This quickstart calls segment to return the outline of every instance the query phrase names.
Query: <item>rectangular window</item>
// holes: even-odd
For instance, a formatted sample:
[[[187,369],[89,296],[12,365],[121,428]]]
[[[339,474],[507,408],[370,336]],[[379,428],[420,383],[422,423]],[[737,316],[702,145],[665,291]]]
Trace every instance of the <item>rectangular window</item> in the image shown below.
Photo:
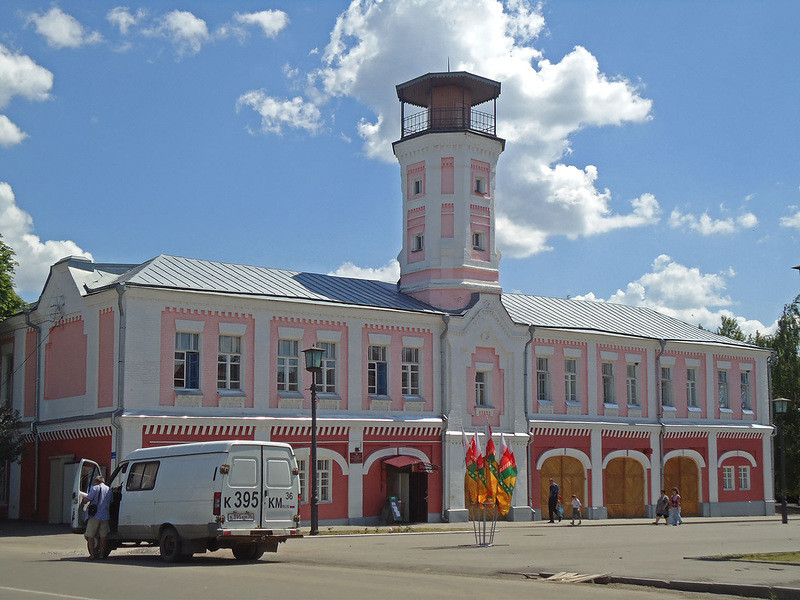
[[[537,358],[537,397],[539,401],[551,401],[550,378],[549,359],[545,357],[543,358]]]
[[[739,480],[739,490],[750,490],[750,466],[744,465],[746,466],[738,466]]]
[[[424,246],[424,240],[423,235],[417,234],[412,237],[412,245],[411,249],[413,253],[414,252],[422,251]]]
[[[661,388],[661,401],[663,406],[673,406],[672,384],[671,367],[661,367],[660,390]]]
[[[331,463],[331,459],[317,459],[316,476],[317,474],[317,491],[319,503],[330,503],[332,500],[332,490]]]
[[[384,396],[388,395],[388,375],[387,348],[383,346],[368,346],[368,395]]]
[[[723,474],[723,491],[731,491],[735,489],[734,476],[734,466],[722,466]]]
[[[687,406],[691,408],[698,408],[697,387],[697,368],[687,368],[686,392],[687,402]]]
[[[414,196],[416,196],[422,194],[423,189],[422,188],[422,180],[420,179],[416,179],[413,181],[412,188],[412,192]]]
[[[565,397],[567,402],[578,403],[578,367],[576,359],[565,359]]]
[[[307,463],[306,459],[297,459],[298,470],[300,489],[301,504],[309,504],[310,495],[308,489],[308,478]]]
[[[403,348],[402,353],[402,394],[406,396],[420,396],[420,373],[419,348]]]
[[[286,340],[280,339],[278,343],[277,370],[277,381],[278,391],[293,392],[299,391],[299,342],[296,340]]]
[[[174,370],[174,387],[177,389],[199,389],[199,374],[200,370],[199,349],[199,334],[193,333],[184,333],[176,332],[175,337]]]
[[[720,408],[729,408],[728,374],[727,370],[718,370],[718,390],[719,404]]]
[[[742,371],[740,374],[741,397],[742,410],[752,410],[750,381],[750,372],[746,371]]]
[[[472,237],[473,249],[480,250],[485,250],[484,243],[484,237],[483,233],[479,232],[473,232]]]
[[[132,464],[127,480],[126,485],[126,491],[139,491],[152,490],[155,485],[156,477],[159,465],[158,461],[146,462]]]
[[[477,194],[486,194],[486,182],[484,178],[480,177],[476,177],[474,181],[475,182],[474,191]]]
[[[488,382],[489,384],[489,373],[482,371],[476,371],[475,378],[475,401],[477,406],[490,406],[489,389]]]
[[[626,371],[627,401],[628,405],[635,406],[639,405],[638,389],[637,364],[626,364]]]
[[[602,362],[602,374],[603,402],[606,404],[616,404],[616,401],[614,385],[614,365],[610,362]]]
[[[218,389],[235,390],[241,390],[241,337],[235,336],[220,335],[218,345],[218,364],[217,385]]]
[[[336,393],[337,389],[336,365],[337,357],[337,343],[320,342],[317,346],[323,349],[323,354],[322,358],[321,371],[318,376],[317,386],[319,391],[323,393]]]

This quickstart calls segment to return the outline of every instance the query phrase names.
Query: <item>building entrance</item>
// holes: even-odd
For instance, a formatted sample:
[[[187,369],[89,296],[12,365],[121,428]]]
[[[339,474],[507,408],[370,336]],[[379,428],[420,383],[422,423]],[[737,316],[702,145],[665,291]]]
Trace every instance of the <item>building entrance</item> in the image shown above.
[[[585,494],[586,486],[586,476],[582,463],[574,457],[564,455],[549,458],[543,463],[540,472],[540,505],[543,519],[548,518],[549,481],[550,477],[559,485],[562,502],[566,514],[571,514],[571,494],[576,494],[583,504],[587,506],[587,499]]]
[[[671,497],[673,487],[678,488],[681,498],[681,516],[699,516],[699,470],[694,460],[688,457],[679,456],[667,460],[664,466],[664,488]]]
[[[632,518],[645,516],[645,475],[643,465],[633,458],[622,457],[609,460],[604,472],[604,482],[605,502],[608,518]]]

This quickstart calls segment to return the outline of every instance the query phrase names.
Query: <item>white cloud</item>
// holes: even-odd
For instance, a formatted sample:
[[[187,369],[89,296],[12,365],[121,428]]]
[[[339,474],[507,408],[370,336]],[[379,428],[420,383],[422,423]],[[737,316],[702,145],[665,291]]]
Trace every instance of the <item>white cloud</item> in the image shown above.
[[[28,18],[28,23],[33,23],[37,32],[45,38],[50,46],[57,49],[68,48],[78,48],[85,45],[101,42],[103,38],[99,32],[86,31],[79,21],[55,6],[43,14],[31,13]]]
[[[21,96],[31,100],[36,100],[40,101],[49,99],[53,83],[53,74],[48,70],[35,63],[28,55],[14,53],[0,43],[0,108],[5,107],[14,96]]]
[[[50,240],[42,242],[40,238],[33,233],[33,218],[17,206],[15,196],[10,185],[5,182],[0,182],[0,221],[3,227],[2,234],[4,242],[14,250],[18,264],[14,277],[15,289],[21,296],[37,296],[41,291],[51,265],[66,256],[77,255],[92,258],[90,254],[84,251],[70,240],[60,241]]]
[[[261,132],[281,135],[286,127],[305,131],[313,134],[317,132],[322,125],[321,113],[316,105],[305,101],[299,96],[292,99],[281,99],[270,96],[263,90],[252,90],[240,96],[237,100],[236,106],[238,111],[244,106],[250,107],[261,116]]]
[[[22,142],[27,136],[17,125],[10,121],[7,116],[0,114],[0,146],[9,147],[16,145]]]
[[[800,231],[800,210],[797,206],[792,206],[788,209],[795,211],[791,216],[781,217],[779,224],[783,227],[794,228]]]
[[[122,35],[127,35],[130,29],[141,21],[145,17],[146,13],[143,9],[139,9],[133,14],[129,8],[120,6],[112,9],[108,12],[106,17],[109,22],[118,27]]]
[[[724,219],[713,219],[705,211],[699,218],[692,214],[683,214],[679,209],[675,208],[670,215],[668,223],[674,229],[686,229],[694,231],[706,236],[721,234],[730,234],[735,233],[744,229],[750,229],[758,226],[758,219],[753,213],[747,212],[742,214],[735,218],[731,217]]]
[[[651,272],[645,274],[611,296],[607,301],[635,306],[644,306],[692,324],[698,324],[712,331],[719,327],[722,316],[734,318],[746,335],[759,331],[763,334],[774,332],[778,321],[768,326],[757,320],[751,320],[737,316],[728,308],[734,304],[726,292],[727,278],[735,276],[733,270],[716,274],[710,273],[702,273],[697,267],[687,267],[676,262],[666,255],[659,255],[653,263]],[[575,299],[604,301],[591,292]]]
[[[171,41],[181,56],[188,53],[195,54],[201,50],[203,44],[209,42],[211,38],[206,22],[187,11],[174,10],[160,18],[156,27],[142,31],[145,35],[156,36],[163,36]]]
[[[623,78],[612,78],[600,72],[597,60],[588,50],[578,46],[558,61],[547,60],[533,44],[546,26],[540,9],[522,0],[502,4],[499,0],[416,0],[413,5],[407,1],[354,0],[337,20],[321,58],[323,66],[310,74],[306,97],[319,106],[333,97],[350,97],[362,103],[371,111],[355,125],[367,156],[393,162],[391,144],[397,137],[399,110],[394,85],[429,71],[444,70],[446,57],[451,57],[451,71],[467,70],[502,82],[502,94],[498,102],[498,135],[510,141],[498,165],[497,212],[498,240],[506,256],[524,257],[548,249],[547,240],[554,235],[583,236],[657,223],[660,211],[656,198],[647,192],[631,201],[631,211],[620,213],[614,207],[610,190],[597,190],[598,172],[592,164],[581,168],[562,163],[570,148],[569,136],[586,127],[643,122],[650,118],[652,102],[641,96],[636,85]]]
[[[379,268],[359,267],[351,262],[342,263],[335,271],[327,273],[328,275],[363,279],[378,280],[391,283],[396,283],[400,277],[400,266],[398,260],[394,259],[385,265]]]
[[[271,38],[275,38],[289,23],[289,17],[285,12],[278,10],[265,10],[260,12],[239,14],[238,12],[234,14],[234,20],[243,25],[252,25],[260,27],[266,37]]]

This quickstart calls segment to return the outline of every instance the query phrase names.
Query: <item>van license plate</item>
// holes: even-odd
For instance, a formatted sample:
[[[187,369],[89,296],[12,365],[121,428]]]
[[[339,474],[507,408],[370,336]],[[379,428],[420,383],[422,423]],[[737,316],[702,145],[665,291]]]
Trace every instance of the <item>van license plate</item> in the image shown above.
[[[256,516],[252,513],[239,513],[235,512],[233,513],[228,513],[227,518],[228,521],[254,521]]]

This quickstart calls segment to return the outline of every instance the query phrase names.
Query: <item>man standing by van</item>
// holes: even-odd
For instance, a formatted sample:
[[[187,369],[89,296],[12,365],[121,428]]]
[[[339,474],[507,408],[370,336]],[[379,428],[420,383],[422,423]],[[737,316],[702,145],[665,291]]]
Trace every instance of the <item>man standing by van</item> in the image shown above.
[[[99,475],[94,479],[94,484],[81,504],[89,503],[89,518],[86,525],[85,535],[90,559],[103,558],[108,534],[110,533],[110,506],[113,495],[110,489],[105,483],[104,478]],[[95,548],[95,535],[100,537],[99,548]]]

